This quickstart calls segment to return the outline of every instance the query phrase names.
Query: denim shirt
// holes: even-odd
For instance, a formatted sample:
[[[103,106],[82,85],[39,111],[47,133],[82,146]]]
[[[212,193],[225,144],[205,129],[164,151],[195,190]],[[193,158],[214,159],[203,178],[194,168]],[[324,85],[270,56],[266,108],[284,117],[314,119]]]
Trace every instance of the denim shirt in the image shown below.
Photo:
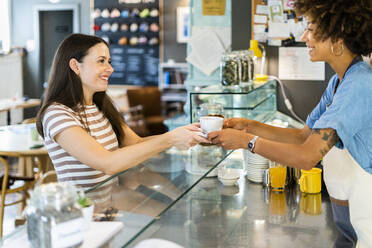
[[[337,89],[334,95],[334,89],[339,78],[337,74],[332,77],[320,101],[307,118],[306,123],[311,129],[321,129],[332,128],[336,131],[341,141],[335,145],[339,148],[347,148],[352,156],[361,166],[368,173],[372,174],[372,68],[366,62],[358,62],[350,67],[346,72]]]

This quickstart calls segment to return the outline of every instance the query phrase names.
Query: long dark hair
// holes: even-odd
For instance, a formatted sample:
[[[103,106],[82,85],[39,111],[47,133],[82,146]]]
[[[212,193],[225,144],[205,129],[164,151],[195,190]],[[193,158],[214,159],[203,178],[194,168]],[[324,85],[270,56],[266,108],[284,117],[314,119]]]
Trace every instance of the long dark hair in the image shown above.
[[[39,134],[44,138],[44,132],[42,122],[45,111],[51,104],[56,103],[62,104],[77,112],[80,117],[85,128],[89,130],[85,123],[86,115],[83,119],[79,112],[85,113],[85,107],[82,83],[80,77],[69,67],[69,61],[73,58],[82,63],[83,58],[87,55],[89,49],[94,46],[100,43],[103,43],[108,46],[108,44],[102,39],[95,36],[80,34],[71,34],[62,41],[57,50],[54,58],[42,106],[37,115],[37,121],[36,123]],[[110,122],[116,135],[120,148],[122,145],[122,140],[124,136],[124,132],[122,126],[124,120],[114,106],[106,92],[96,92],[93,96],[93,101],[99,109]]]

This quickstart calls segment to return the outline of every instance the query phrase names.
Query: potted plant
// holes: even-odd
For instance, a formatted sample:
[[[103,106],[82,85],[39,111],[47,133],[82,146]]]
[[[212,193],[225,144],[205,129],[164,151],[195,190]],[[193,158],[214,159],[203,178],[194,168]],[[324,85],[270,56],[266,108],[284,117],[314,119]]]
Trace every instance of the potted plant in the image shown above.
[[[81,206],[84,220],[86,225],[87,225],[87,229],[89,229],[90,222],[93,220],[94,206],[89,198],[85,196],[84,192],[80,190],[79,195],[77,203]]]

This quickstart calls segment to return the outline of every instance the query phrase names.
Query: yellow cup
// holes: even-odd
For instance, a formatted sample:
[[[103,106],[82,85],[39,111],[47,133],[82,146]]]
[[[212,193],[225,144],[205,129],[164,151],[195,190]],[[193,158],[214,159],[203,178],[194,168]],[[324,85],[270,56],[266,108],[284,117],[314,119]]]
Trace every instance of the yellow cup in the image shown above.
[[[303,193],[300,200],[300,208],[301,212],[306,214],[313,215],[320,215],[322,211],[321,208],[321,193],[313,194],[309,194]]]
[[[279,164],[275,164],[269,168],[270,183],[273,190],[276,191],[283,191],[285,187],[286,178],[286,174],[287,170],[286,166],[283,166]]]
[[[310,170],[301,170],[300,186],[300,190],[305,193],[311,193],[309,194],[317,193],[321,192],[321,174],[322,170],[318,168],[313,168]]]

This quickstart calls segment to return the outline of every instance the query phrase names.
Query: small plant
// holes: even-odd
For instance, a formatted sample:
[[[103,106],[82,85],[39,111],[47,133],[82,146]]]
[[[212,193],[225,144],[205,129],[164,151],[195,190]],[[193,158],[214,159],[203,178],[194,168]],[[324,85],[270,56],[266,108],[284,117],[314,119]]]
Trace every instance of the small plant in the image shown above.
[[[84,208],[88,207],[92,205],[92,203],[90,199],[91,198],[86,197],[84,193],[85,192],[80,191],[79,193],[78,204],[83,208]]]

